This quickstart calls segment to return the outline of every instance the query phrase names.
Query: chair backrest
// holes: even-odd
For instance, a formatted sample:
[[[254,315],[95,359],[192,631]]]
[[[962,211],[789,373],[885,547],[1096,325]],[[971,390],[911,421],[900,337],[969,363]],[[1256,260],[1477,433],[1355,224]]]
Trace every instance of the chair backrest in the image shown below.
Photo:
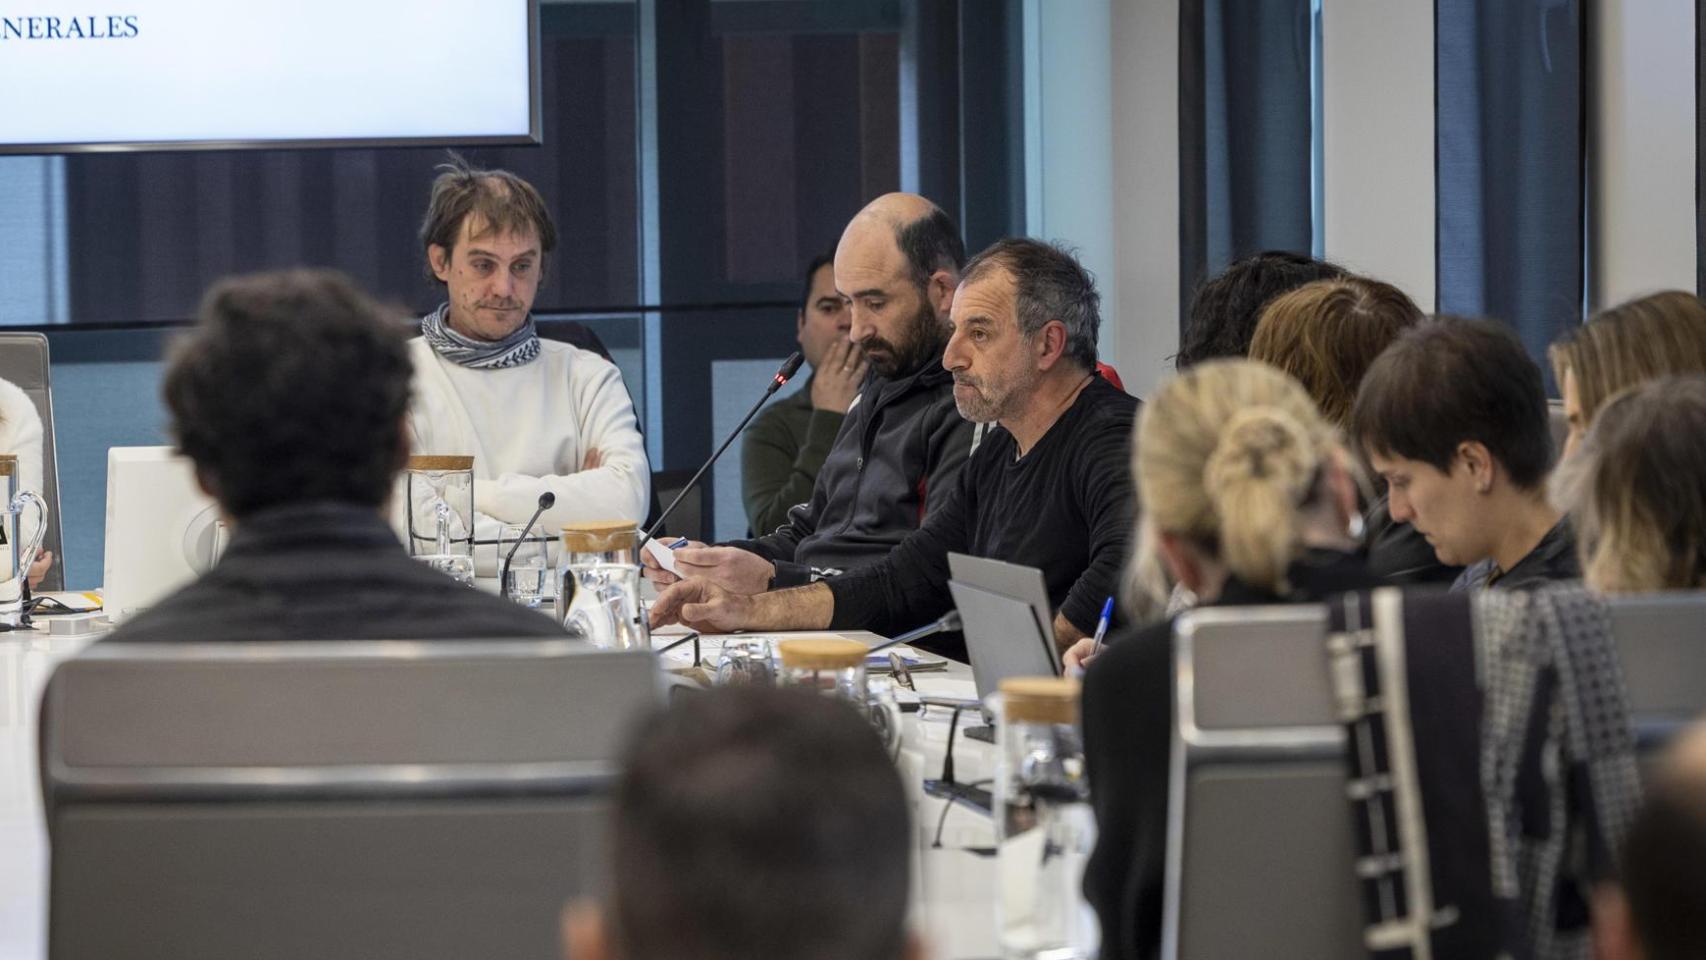
[[[1170,783],[1166,905],[1163,924],[1164,958],[1287,956],[1340,960],[1365,957],[1350,808],[1345,791],[1344,735],[1334,712],[1325,648],[1326,613],[1321,605],[1203,609],[1182,616],[1176,627],[1176,717]],[[1683,725],[1706,711],[1706,643],[1697,626],[1706,616],[1706,592],[1619,597],[1611,602],[1612,628],[1621,656],[1636,731],[1643,755],[1650,757]]]
[[[1162,957],[1197,960],[1267,956],[1334,960],[1364,957],[1350,810],[1345,792],[1344,735],[1335,714],[1325,652],[1326,609],[1311,605],[1251,608],[1206,608],[1180,616],[1175,629],[1175,722],[1169,785],[1169,817]]]
[[[43,581],[40,590],[64,590],[64,562],[56,448],[56,436],[52,401],[49,344],[44,334],[32,332],[0,332],[0,377],[22,389],[34,403],[42,424],[43,491],[39,491],[48,508],[47,530],[44,535],[43,548],[53,552],[56,559]]]
[[[666,520],[658,535],[684,536],[697,541],[708,542],[712,539],[705,523],[704,492],[706,487],[702,484],[693,488]],[[646,523],[649,528],[682,491],[693,475],[693,470],[655,471],[651,476],[652,503]]]
[[[1612,628],[1620,653],[1630,705],[1643,751],[1649,752],[1663,745],[1682,727],[1706,712],[1706,640],[1699,627],[1706,618],[1706,593],[1688,592],[1622,596],[1611,601]]]
[[[621,736],[634,716],[660,702],[662,683],[650,652],[601,652],[567,640],[95,646],[58,668],[42,701],[42,776],[52,844],[49,943],[51,958],[416,958],[558,956],[556,917],[566,898],[598,889],[608,789]]]

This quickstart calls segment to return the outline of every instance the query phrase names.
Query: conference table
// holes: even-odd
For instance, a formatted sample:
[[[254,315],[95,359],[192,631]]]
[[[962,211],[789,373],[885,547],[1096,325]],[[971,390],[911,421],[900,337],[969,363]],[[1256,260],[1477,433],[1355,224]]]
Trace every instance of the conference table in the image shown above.
[[[48,853],[37,771],[38,707],[41,693],[55,666],[101,635],[53,636],[41,624],[35,629],[0,634],[0,960],[41,960],[47,956],[46,936]],[[988,817],[957,803],[944,813],[944,801],[923,795],[916,777],[907,786],[914,800],[917,852],[912,921],[927,942],[927,955],[934,958],[998,957],[994,904],[996,876],[995,860],[984,852],[994,844],[993,825]],[[927,706],[916,724],[924,777],[939,777],[948,744],[950,709]],[[958,699],[975,697],[975,687],[969,668],[951,660],[944,669],[912,674],[920,695]],[[958,735],[954,745],[955,777],[963,783],[993,776],[995,756],[992,746]],[[703,648],[713,656],[721,638],[705,638]],[[939,818],[941,846],[933,847]],[[671,638],[661,634],[654,643],[661,647]],[[870,634],[852,634],[869,642],[878,639]]]

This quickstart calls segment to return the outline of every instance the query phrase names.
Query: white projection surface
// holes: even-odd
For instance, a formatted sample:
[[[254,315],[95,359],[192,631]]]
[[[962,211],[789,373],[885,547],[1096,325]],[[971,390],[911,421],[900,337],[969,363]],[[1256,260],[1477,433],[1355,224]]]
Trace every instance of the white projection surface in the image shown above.
[[[0,150],[17,153],[31,147],[174,146],[333,141],[481,140],[518,142],[537,135],[533,127],[532,24],[537,7],[523,0],[0,0]]]

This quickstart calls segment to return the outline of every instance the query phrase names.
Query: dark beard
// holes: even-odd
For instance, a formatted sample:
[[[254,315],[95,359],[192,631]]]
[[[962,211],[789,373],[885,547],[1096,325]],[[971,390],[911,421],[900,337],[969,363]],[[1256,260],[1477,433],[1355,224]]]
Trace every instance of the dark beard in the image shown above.
[[[908,325],[902,343],[895,344],[876,336],[866,338],[861,344],[868,352],[873,348],[883,351],[881,356],[870,356],[870,364],[876,376],[891,379],[912,375],[929,363],[940,363],[946,344],[946,329],[926,299]]]

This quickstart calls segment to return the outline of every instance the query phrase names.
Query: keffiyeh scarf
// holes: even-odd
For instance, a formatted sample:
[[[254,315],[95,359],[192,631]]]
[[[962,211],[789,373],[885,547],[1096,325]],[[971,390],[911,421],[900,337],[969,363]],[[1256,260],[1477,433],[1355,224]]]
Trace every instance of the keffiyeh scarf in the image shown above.
[[[530,313],[523,325],[504,340],[493,342],[471,339],[451,329],[447,322],[449,304],[445,303],[421,320],[422,336],[435,352],[453,363],[475,369],[504,369],[524,365],[538,357],[541,348],[535,321]]]

